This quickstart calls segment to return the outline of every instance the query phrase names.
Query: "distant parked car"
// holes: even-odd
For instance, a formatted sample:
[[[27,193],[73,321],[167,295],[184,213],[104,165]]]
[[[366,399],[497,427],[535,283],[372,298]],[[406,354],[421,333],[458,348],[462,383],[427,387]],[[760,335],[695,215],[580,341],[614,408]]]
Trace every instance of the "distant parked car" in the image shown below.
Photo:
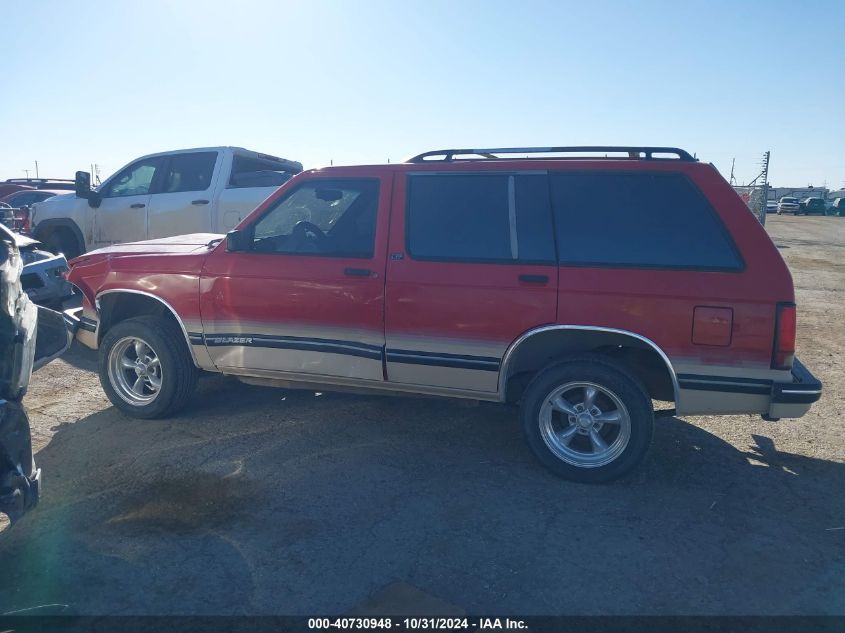
[[[10,206],[14,209],[14,220],[12,224],[6,223],[6,225],[14,231],[26,234],[30,232],[31,226],[30,218],[31,208],[33,204],[46,200],[60,194],[67,193],[61,190],[29,189],[14,192],[4,197],[0,201]]]
[[[793,197],[782,197],[779,201],[777,207],[777,214],[789,213],[798,214],[800,208],[800,204],[797,198]]]
[[[845,198],[835,198],[827,211],[827,215],[836,215],[841,217],[845,215]]]
[[[74,181],[62,179],[34,178],[12,178],[4,181],[0,181],[0,199],[12,193],[17,191],[37,189],[44,189],[70,191],[74,191]]]
[[[0,199],[0,201],[5,202],[15,208],[20,208],[26,206],[30,206],[36,202],[45,200],[61,193],[67,193],[66,191],[56,190],[33,189],[29,190],[20,190],[7,195]]]
[[[808,215],[812,213],[818,213],[822,215],[826,214],[826,205],[823,199],[818,197],[807,197],[799,203],[799,214],[802,213]]]
[[[766,204],[766,213],[776,213],[778,204],[777,201],[767,201]]]

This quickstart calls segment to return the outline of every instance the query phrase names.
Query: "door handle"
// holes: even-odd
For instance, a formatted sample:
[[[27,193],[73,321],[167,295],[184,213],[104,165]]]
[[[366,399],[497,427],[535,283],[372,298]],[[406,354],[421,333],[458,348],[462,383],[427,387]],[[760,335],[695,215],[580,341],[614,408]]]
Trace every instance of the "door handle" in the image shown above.
[[[344,274],[348,276],[365,277],[369,277],[371,273],[370,269],[356,268],[350,268],[348,267],[344,269]]]
[[[549,282],[549,278],[547,275],[527,274],[522,274],[518,276],[520,281],[528,283],[532,283],[545,284]]]
[[[209,200],[203,199],[197,199],[199,200],[194,200],[190,203],[193,205],[205,205],[209,203]]]
[[[130,208],[137,209],[144,208],[146,204],[142,203],[136,203],[130,205]]]

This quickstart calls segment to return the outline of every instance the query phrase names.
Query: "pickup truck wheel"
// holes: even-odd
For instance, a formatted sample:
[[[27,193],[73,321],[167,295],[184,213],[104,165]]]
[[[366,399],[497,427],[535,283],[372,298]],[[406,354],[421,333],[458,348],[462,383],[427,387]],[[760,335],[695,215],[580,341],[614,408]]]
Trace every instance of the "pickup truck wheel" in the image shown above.
[[[653,433],[653,411],[650,399],[641,383],[621,366],[609,359],[589,356],[554,365],[540,372],[530,383],[523,396],[520,413],[524,433],[529,446],[541,463],[556,474],[568,480],[585,483],[598,483],[613,480],[627,473],[642,461],[650,445]]]
[[[66,228],[58,227],[51,231],[44,241],[49,251],[55,254],[63,254],[69,260],[78,256],[82,253],[82,249],[73,233]]]
[[[144,419],[165,417],[178,411],[187,403],[196,385],[198,372],[192,361],[181,333],[174,323],[162,317],[142,316],[120,322],[107,332],[100,347],[99,375],[102,386],[110,401],[125,414]]]

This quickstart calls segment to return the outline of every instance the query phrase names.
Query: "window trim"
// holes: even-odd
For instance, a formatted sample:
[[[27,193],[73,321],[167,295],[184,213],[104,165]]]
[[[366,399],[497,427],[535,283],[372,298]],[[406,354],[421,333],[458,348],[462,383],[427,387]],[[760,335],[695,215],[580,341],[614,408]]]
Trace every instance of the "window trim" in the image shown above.
[[[291,189],[287,191],[250,224],[242,230],[249,232],[253,248],[245,251],[238,251],[238,256],[243,254],[265,256],[316,257],[341,258],[365,260],[374,260],[376,254],[378,239],[379,218],[382,210],[380,202],[382,186],[382,178],[374,177],[347,177],[335,178],[331,177],[325,178],[316,177],[299,180]],[[302,187],[319,182],[331,183],[348,182],[361,182],[363,181],[375,183],[376,187],[376,212],[373,230],[373,238],[370,253],[366,255],[358,253],[353,254],[345,253],[308,253],[261,251],[254,250],[255,226],[265,217]]]
[[[553,232],[552,238],[555,254],[554,260],[492,259],[415,255],[411,247],[411,223],[410,219],[411,185],[411,178],[422,176],[446,176],[450,177],[471,176],[502,176],[506,177],[527,176],[545,176],[549,187],[548,170],[511,170],[455,171],[437,171],[407,172],[405,176],[405,208],[404,245],[409,258],[415,261],[428,262],[461,263],[552,267],[557,265],[557,248],[553,208],[550,195],[548,199],[548,211],[550,215],[550,226]],[[513,238],[513,233],[509,233],[509,238]]]
[[[676,270],[680,271],[741,273],[746,270],[746,263],[730,232],[725,225],[722,218],[709,198],[689,175],[683,171],[649,170],[548,170],[548,178],[550,203],[553,217],[556,222],[556,217],[552,192],[552,176],[556,174],[577,175],[674,175],[682,177],[690,186],[695,193],[706,203],[708,210],[717,227],[735,256],[738,263],[736,267],[665,264],[636,264],[565,261],[561,259],[561,250],[558,244],[557,226],[555,222],[555,242],[557,251],[558,267],[571,268],[639,269],[644,270]]]

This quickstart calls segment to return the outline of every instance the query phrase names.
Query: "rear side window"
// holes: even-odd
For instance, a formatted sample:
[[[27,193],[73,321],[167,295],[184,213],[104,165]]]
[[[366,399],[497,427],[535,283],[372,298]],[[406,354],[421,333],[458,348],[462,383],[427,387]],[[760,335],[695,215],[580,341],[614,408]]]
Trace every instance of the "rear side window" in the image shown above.
[[[462,175],[411,175],[408,180],[407,243],[409,253],[416,259],[480,262],[517,263],[554,263],[554,243],[547,181],[544,175],[480,174]]]
[[[620,266],[712,270],[736,270],[742,268],[742,263],[726,230],[707,200],[692,182],[681,174],[556,173],[550,175],[560,264],[595,266]]]
[[[168,165],[162,189],[163,193],[206,191],[210,186],[218,152],[196,152],[186,154],[174,155],[169,158]]]
[[[278,187],[285,183],[301,170],[292,169],[289,164],[267,158],[241,156],[235,155],[233,162],[228,188],[261,187]]]

